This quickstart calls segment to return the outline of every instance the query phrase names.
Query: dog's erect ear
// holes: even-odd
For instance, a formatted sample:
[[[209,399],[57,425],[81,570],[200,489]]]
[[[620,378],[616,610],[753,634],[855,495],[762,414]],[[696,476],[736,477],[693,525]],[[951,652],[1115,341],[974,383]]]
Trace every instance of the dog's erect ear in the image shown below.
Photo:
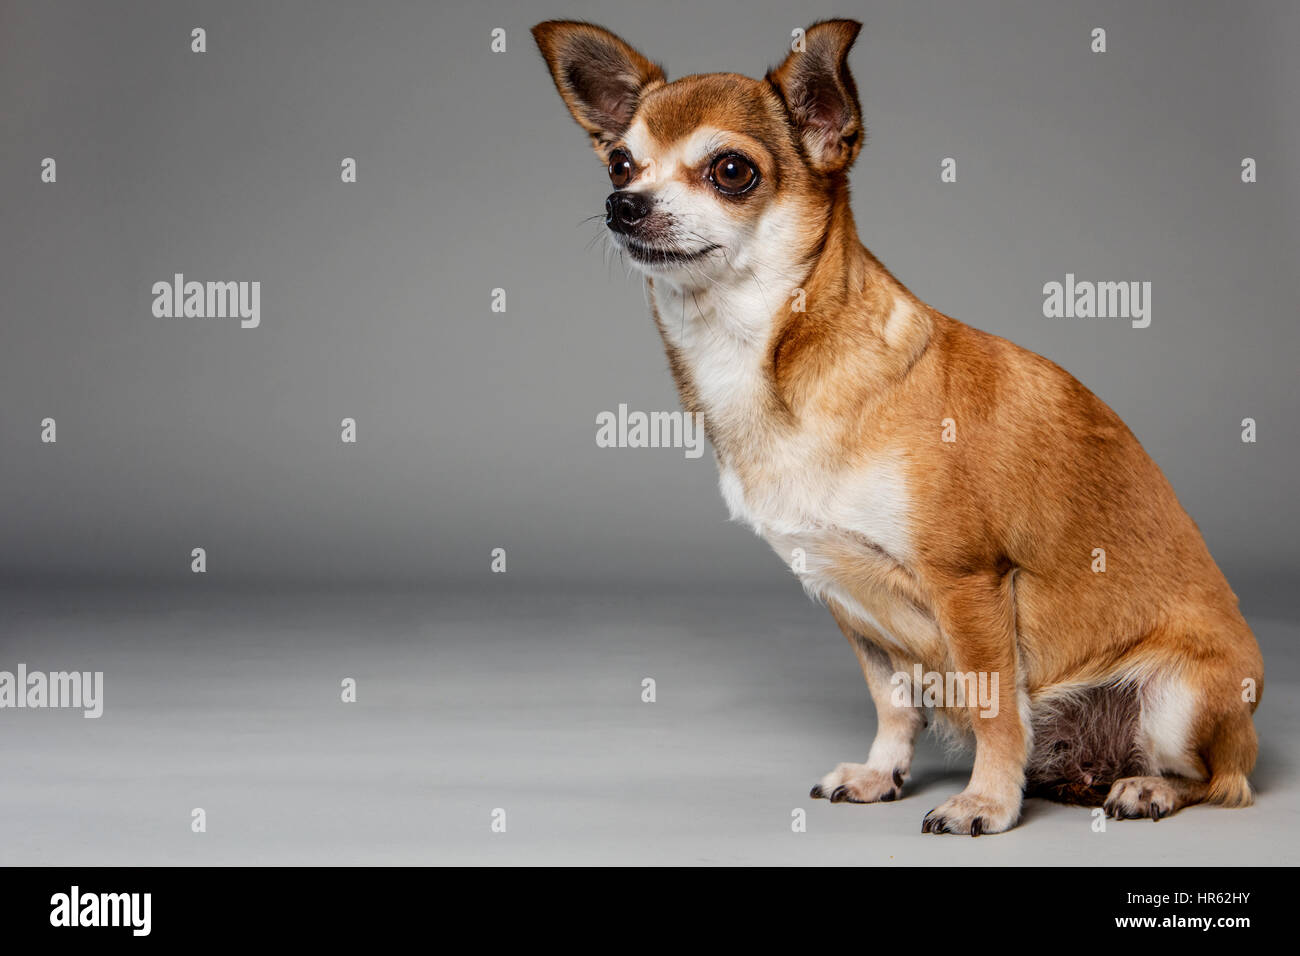
[[[769,70],[767,78],[781,96],[797,128],[809,159],[816,170],[828,173],[847,169],[861,150],[863,135],[861,112],[856,87],[847,64],[848,54],[861,28],[858,21],[840,19],[823,21],[810,26],[803,37],[802,48],[793,50],[779,67]]]
[[[626,129],[644,92],[666,81],[663,70],[612,33],[592,24],[570,21],[547,21],[533,27],[532,33],[551,71],[556,87],[576,120],[591,136],[597,147],[616,141]]]

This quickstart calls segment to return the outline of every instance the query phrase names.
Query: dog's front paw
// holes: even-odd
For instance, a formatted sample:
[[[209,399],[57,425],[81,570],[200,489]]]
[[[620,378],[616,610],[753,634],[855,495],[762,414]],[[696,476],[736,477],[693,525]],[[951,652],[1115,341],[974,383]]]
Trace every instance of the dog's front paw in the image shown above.
[[[995,797],[966,790],[952,797],[928,813],[923,820],[922,833],[946,833],[978,835],[1006,831],[1014,826],[1018,820],[1021,807],[1021,798],[1019,792],[1014,796]]]
[[[828,798],[831,802],[868,803],[893,801],[900,796],[904,781],[904,771],[898,768],[886,771],[876,770],[865,764],[841,763],[810,790],[810,796],[815,799]]]

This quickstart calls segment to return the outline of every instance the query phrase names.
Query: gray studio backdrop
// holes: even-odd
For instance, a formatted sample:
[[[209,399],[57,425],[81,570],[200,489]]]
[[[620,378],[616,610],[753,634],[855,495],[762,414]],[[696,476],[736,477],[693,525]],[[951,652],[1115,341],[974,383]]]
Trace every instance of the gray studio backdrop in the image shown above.
[[[727,521],[710,455],[691,461],[678,449],[599,449],[594,438],[601,410],[678,408],[640,283],[592,245],[608,181],[555,93],[527,30],[538,19],[575,16],[605,24],[666,65],[671,77],[722,69],[757,75],[782,56],[792,30],[824,16],[854,16],[867,24],[852,57],[870,134],[852,181],[862,240],[927,303],[1057,360],[1118,410],[1166,472],[1243,598],[1281,592],[1300,564],[1294,517],[1298,128],[1297,5],[1287,2],[629,2],[0,2],[0,570],[8,580],[191,582],[190,549],[207,548],[208,582],[463,585],[486,578],[492,548],[507,548],[511,581],[540,586],[623,581],[668,588],[776,584],[786,573],[761,542]],[[151,286],[180,272],[190,279],[261,282],[261,327],[243,330],[236,319],[155,318]],[[1151,282],[1152,323],[1043,317],[1043,286],[1065,278]],[[340,442],[342,418],[357,419],[358,443]],[[1107,53],[1090,52],[1092,28],[1107,29]],[[339,181],[344,157],[357,159],[357,183]],[[207,29],[207,53],[191,52],[192,28]],[[1258,183],[1241,182],[1242,158],[1257,161]],[[57,444],[41,443],[41,421],[57,420]],[[944,158],[957,159],[957,182],[939,181]],[[1258,422],[1258,442],[1240,441],[1244,417]],[[45,157],[57,160],[57,182],[40,181]],[[506,52],[491,52],[493,29],[506,30]],[[506,289],[506,312],[491,310],[496,288]]]

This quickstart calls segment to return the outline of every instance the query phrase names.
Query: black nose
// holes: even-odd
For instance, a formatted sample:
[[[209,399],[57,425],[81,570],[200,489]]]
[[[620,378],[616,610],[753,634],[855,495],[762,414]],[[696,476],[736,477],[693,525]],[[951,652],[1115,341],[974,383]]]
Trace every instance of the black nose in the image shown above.
[[[615,192],[606,199],[606,224],[615,233],[628,233],[646,217],[649,211],[650,203],[642,194],[634,192]]]

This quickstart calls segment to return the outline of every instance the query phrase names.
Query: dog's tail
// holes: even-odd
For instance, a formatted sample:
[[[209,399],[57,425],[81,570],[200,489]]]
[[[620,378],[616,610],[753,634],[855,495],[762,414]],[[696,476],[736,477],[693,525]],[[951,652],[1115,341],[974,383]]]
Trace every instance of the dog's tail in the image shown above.
[[[1221,717],[1205,747],[1204,753],[1210,775],[1205,798],[1206,802],[1228,807],[1249,807],[1254,801],[1254,793],[1247,777],[1254,764],[1258,746],[1257,737],[1250,712],[1253,708],[1241,706]]]

